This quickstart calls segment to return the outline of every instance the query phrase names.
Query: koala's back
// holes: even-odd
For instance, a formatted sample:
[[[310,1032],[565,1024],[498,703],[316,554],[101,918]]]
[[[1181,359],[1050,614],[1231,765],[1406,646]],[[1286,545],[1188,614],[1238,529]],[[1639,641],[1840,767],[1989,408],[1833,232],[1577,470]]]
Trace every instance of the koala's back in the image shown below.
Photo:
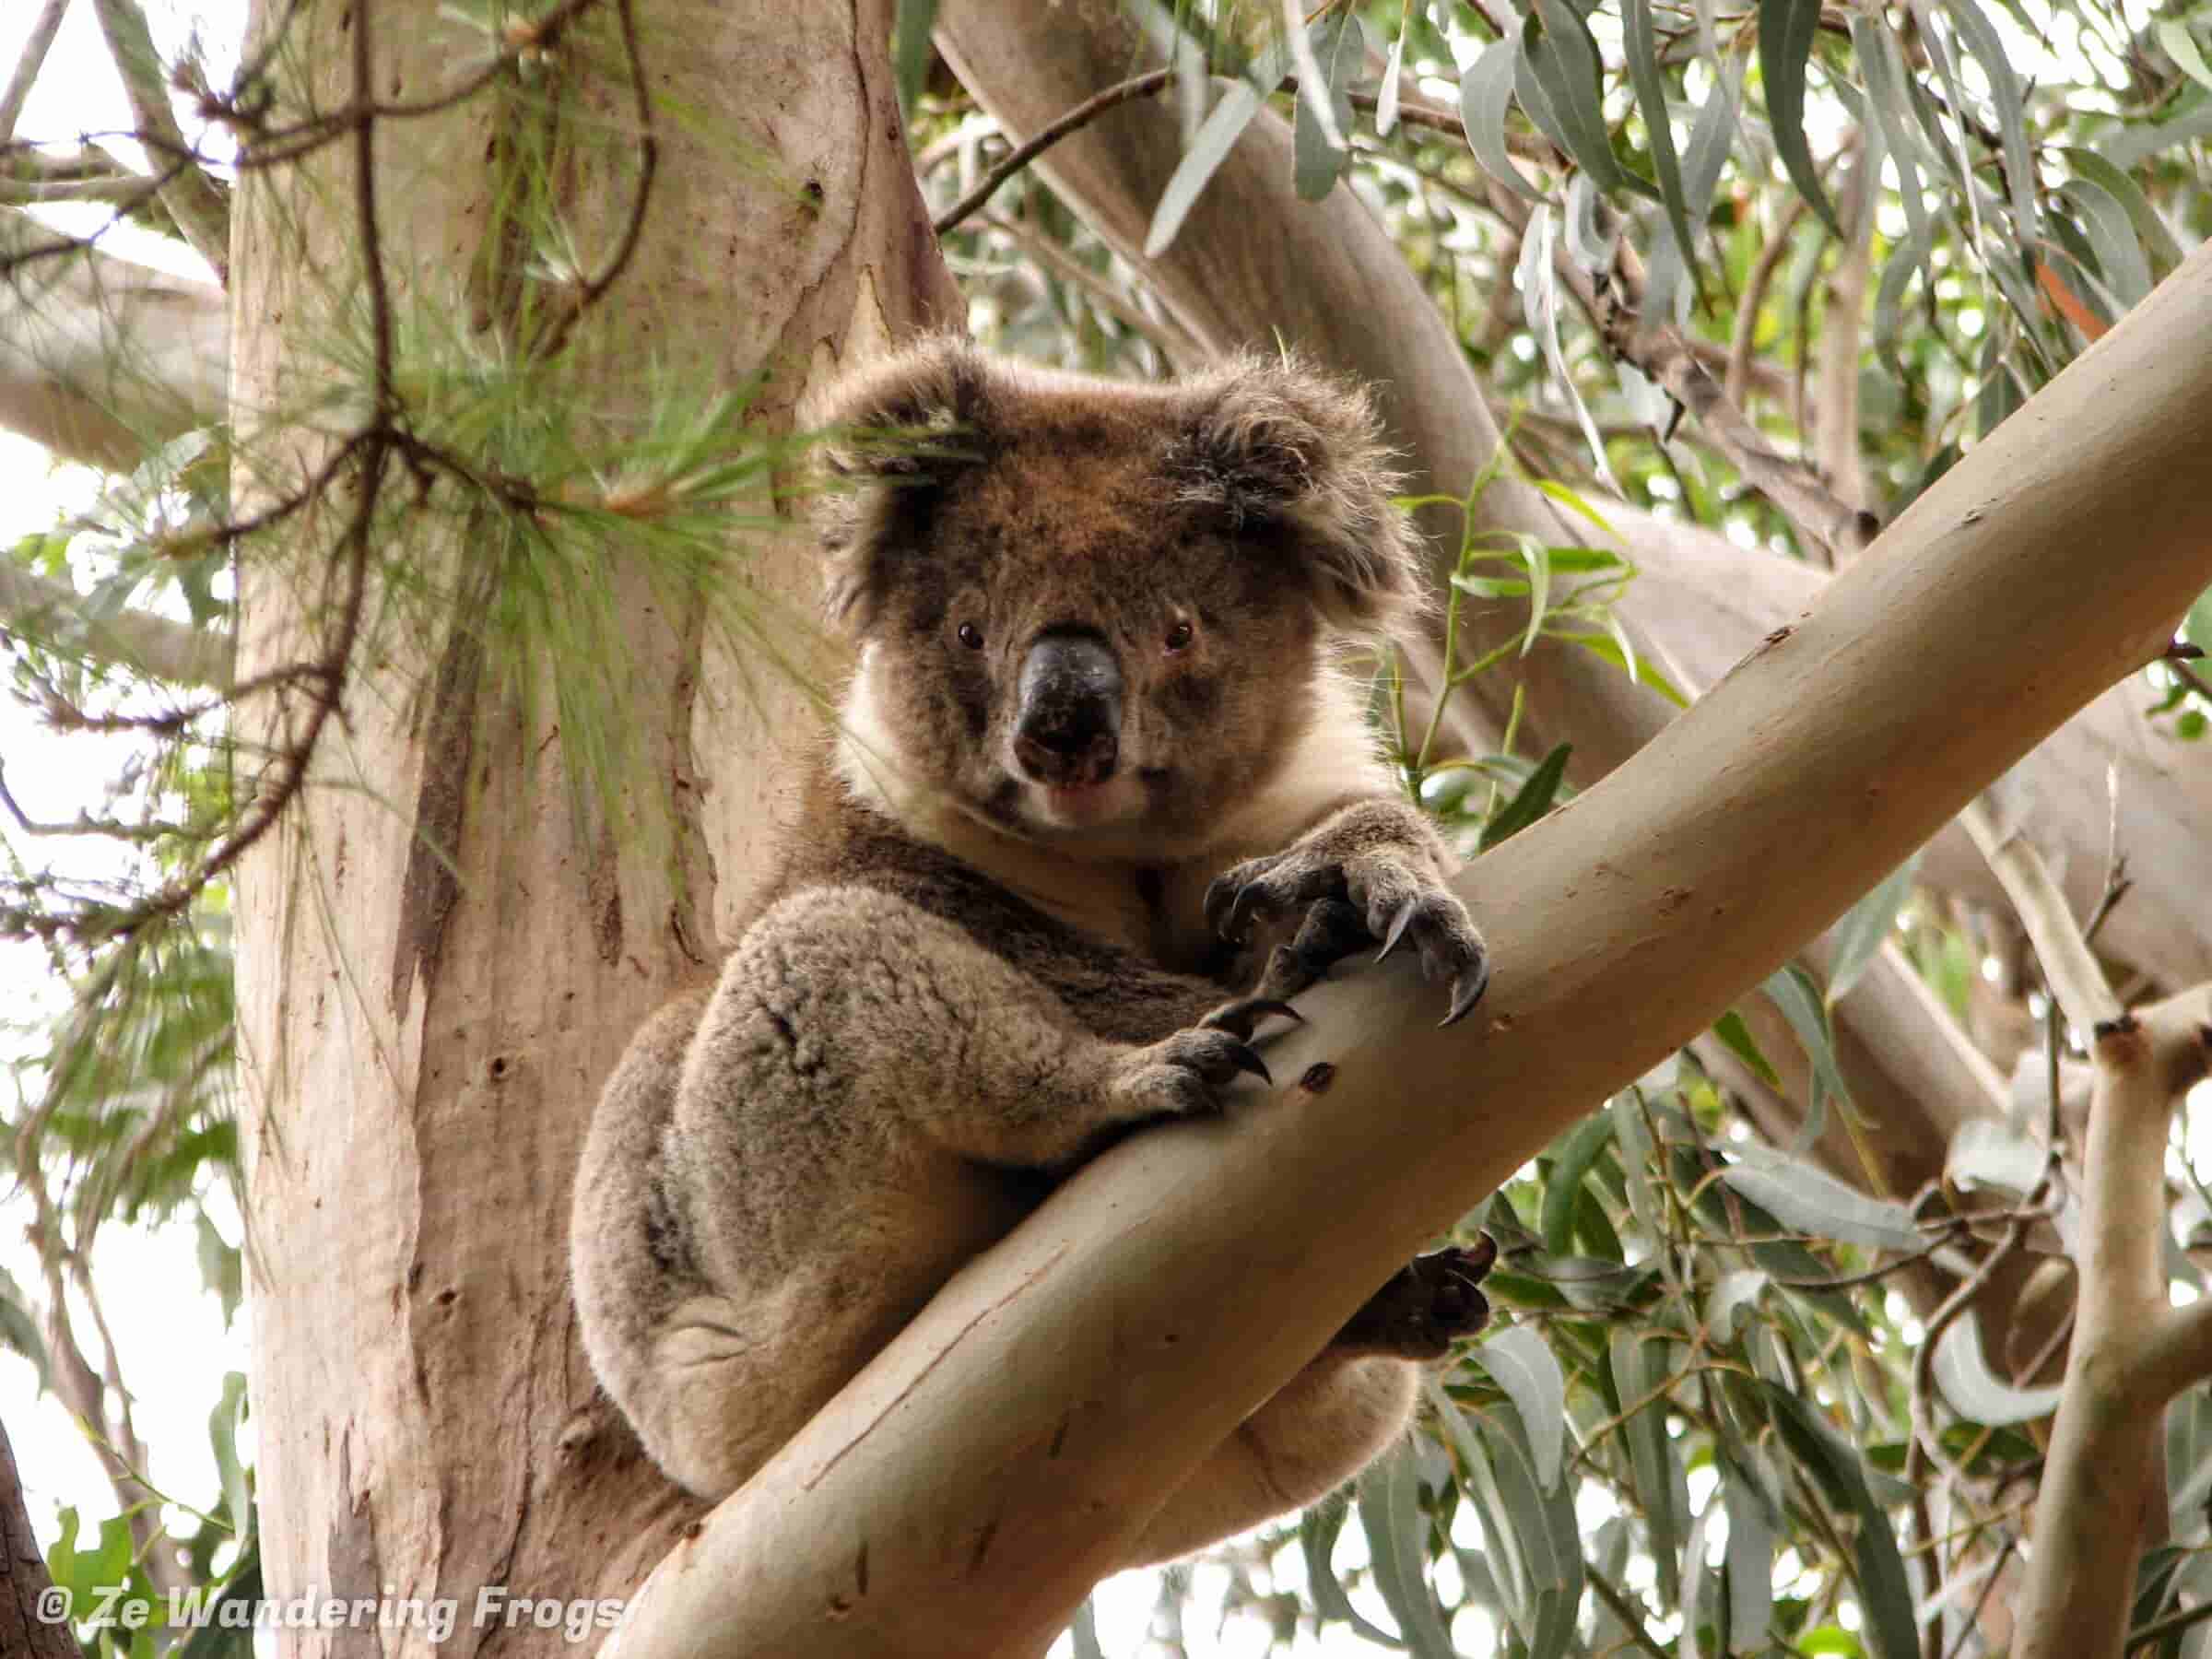
[[[657,1461],[689,1489],[712,1499],[734,1489],[898,1332],[959,1266],[1008,1231],[1046,1195],[1059,1171],[1111,1136],[1059,1147],[1065,1129],[1040,1121],[1061,1088],[1091,1088],[1037,1032],[1077,1032],[1118,1045],[1149,1043],[1190,1023],[1222,996],[1221,981],[1168,971],[1142,954],[1080,932],[851,799],[827,774],[811,782],[798,827],[714,985],[680,995],[641,1029],[607,1087],[584,1149],[576,1196],[576,1291],[593,1366]],[[930,1079],[975,1079],[975,1095],[933,1088]],[[985,1081],[1011,1079],[1014,1093],[994,1098]]]

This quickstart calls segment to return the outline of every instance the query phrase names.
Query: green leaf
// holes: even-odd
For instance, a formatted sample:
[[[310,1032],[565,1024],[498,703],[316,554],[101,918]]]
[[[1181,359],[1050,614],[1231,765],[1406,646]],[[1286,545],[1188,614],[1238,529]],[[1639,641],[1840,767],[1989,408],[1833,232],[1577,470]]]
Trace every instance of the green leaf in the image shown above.
[[[1486,852],[1544,816],[1560,786],[1572,746],[1561,743],[1546,756],[1514,796],[1484,826],[1479,845]]]
[[[1735,1159],[1719,1171],[1722,1182],[1770,1212],[1789,1230],[1870,1248],[1906,1253],[1920,1251],[1927,1241],[1904,1205],[1869,1196],[1807,1164],[1758,1146],[1735,1147]]]
[[[1624,0],[1624,45],[1629,71],[1643,118],[1661,196],[1676,242],[1687,264],[1694,257],[1690,207],[1671,129],[1651,0]]]
[[[1541,1225],[1547,1253],[1559,1257],[1571,1252],[1575,1219],[1584,1181],[1606,1146],[1613,1141],[1613,1123],[1606,1113],[1594,1112],[1559,1139],[1544,1198]]]
[[[2153,285],[2149,265],[2140,246],[2125,206],[2100,184],[2079,177],[2061,183],[2058,194],[2080,214],[2084,233],[2095,254],[2100,276],[2119,308],[2124,311],[2141,301]]]
[[[1634,1490],[1645,1519],[1648,1546],[1659,1581],[1659,1595],[1665,1605],[1678,1604],[1681,1592],[1678,1571],[1683,1542],[1682,1515],[1677,1506],[1664,1397],[1653,1398],[1669,1381],[1665,1340],[1646,1338],[1641,1332],[1616,1331],[1609,1343],[1609,1362],[1620,1409],[1628,1415],[1621,1430],[1628,1443]]]
[[[205,1287],[219,1300],[224,1325],[229,1326],[242,1298],[242,1261],[241,1252],[227,1242],[203,1211],[196,1217],[197,1257]]]
[[[1706,1300],[1706,1324],[1717,1341],[1733,1341],[1737,1323],[1756,1312],[1758,1300],[1771,1282],[1769,1274],[1756,1267],[1733,1270],[1722,1276]]]
[[[1335,1574],[1333,1563],[1334,1545],[1350,1511],[1350,1500],[1340,1491],[1308,1508],[1300,1521],[1300,1541],[1311,1594],[1322,1620],[1347,1623],[1359,1637],[1381,1646],[1403,1646],[1394,1636],[1359,1614]]]
[[[1712,1029],[1717,1039],[1771,1088],[1782,1088],[1780,1075],[1759,1049],[1741,1014],[1734,1008],[1715,1021]]]
[[[0,1267],[0,1347],[29,1359],[37,1371],[39,1393],[44,1393],[51,1383],[50,1360],[40,1324],[16,1280],[4,1267]]]
[[[1525,655],[1532,650],[1542,634],[1544,621],[1548,610],[1551,581],[1551,565],[1549,549],[1541,544],[1531,541],[1522,545],[1521,555],[1528,572],[1530,584],[1529,618],[1520,654]]]
[[[1814,1103],[1816,1111],[1830,1098],[1848,1105],[1850,1096],[1836,1061],[1825,1005],[1813,980],[1802,968],[1791,962],[1771,975],[1761,987],[1790,1023],[1812,1067]]]
[[[209,1439],[222,1486],[227,1512],[233,1534],[242,1539],[255,1529],[250,1475],[237,1453],[237,1431],[247,1412],[247,1380],[241,1372],[227,1372],[220,1399],[210,1414],[208,1423]]]
[[[1862,1462],[1794,1394],[1763,1380],[1759,1385],[1777,1428],[1796,1462],[1812,1476],[1836,1507],[1849,1511],[1858,1519],[1852,1553],[1868,1638],[1878,1659],[1916,1659],[1919,1652],[1912,1597],[1889,1519],[1873,1498]]]
[[[1566,0],[1535,0],[1523,26],[1516,90],[1524,111],[1604,191],[1638,187],[1655,194],[1651,186],[1625,172],[1615,156],[1602,106],[1601,57],[1584,19]]]
[[[2153,24],[2159,43],[2179,67],[2202,86],[2212,89],[2212,66],[2208,66],[2201,50],[2184,21],[2178,18],[2167,17],[2159,18]]]
[[[1853,987],[1892,933],[1898,913],[1909,896],[1921,853],[1916,852],[1848,911],[1835,928],[1835,958],[1824,998],[1831,1010]]]
[[[1986,1360],[1976,1312],[1971,1309],[1946,1328],[1933,1356],[1933,1377],[1947,1403],[1966,1419],[1990,1427],[2011,1426],[2046,1418],[2057,1409],[2063,1391],[2058,1384],[2023,1389],[1997,1377]]]
[[[1982,67],[1998,118],[2006,183],[2014,215],[2013,237],[2023,252],[2032,250],[2040,234],[2036,204],[2036,181],[2023,94],[2000,37],[1975,0],[1943,0],[1965,49]]]
[[[1323,21],[1311,31],[1310,42],[1325,80],[1320,88],[1307,88],[1302,77],[1294,117],[1293,177],[1297,193],[1302,200],[1317,201],[1328,195],[1349,162],[1348,136],[1354,121],[1348,88],[1364,63],[1366,49],[1364,31],[1357,17],[1347,10]],[[1333,142],[1319,114],[1324,101],[1341,142]]]
[[[1917,159],[1924,153],[1915,130],[1909,123],[1910,100],[1903,87],[1904,70],[1895,38],[1879,12],[1853,11],[1850,24],[1854,57],[1866,82],[1866,100],[1899,176],[1900,199],[1911,243],[1924,247],[1932,241],[1933,229],[1922,192]]]
[[[1820,0],[1759,0],[1758,53],[1775,147],[1794,186],[1839,241],[1844,233],[1824,192],[1804,133],[1806,67],[1820,19]]]
[[[2079,181],[2098,188],[2123,206],[2156,276],[2161,278],[2182,262],[2183,253],[2170,229],[2133,179],[2099,152],[2083,148],[2069,148],[2060,154]]]
[[[1460,107],[1465,133],[1478,165],[1494,179],[1530,201],[1545,201],[1545,194],[1514,166],[1505,140],[1505,118],[1513,89],[1520,52],[1517,40],[1510,36],[1490,44],[1463,74],[1460,88]]]
[[[1407,37],[1418,0],[1403,0],[1399,30],[1390,50],[1378,96],[1375,124],[1378,135],[1387,136],[1396,126],[1400,104],[1403,61]]]
[[[1484,1340],[1474,1355],[1512,1402],[1525,1430],[1537,1487],[1547,1492],[1559,1483],[1565,1430],[1566,1379],[1558,1360],[1546,1342],[1527,1325],[1514,1325]]]
[[[1407,1650],[1421,1659],[1457,1659],[1443,1619],[1426,1577],[1428,1519],[1419,1508],[1418,1471],[1412,1444],[1404,1438],[1359,1476],[1357,1500],[1372,1559],[1372,1583],[1396,1622]]]
[[[1727,1650],[1731,1653],[1766,1652],[1771,1636],[1774,1530],[1760,1494],[1749,1483],[1731,1473],[1723,1485],[1728,1532],[1724,1559],[1727,1580]]]
[[[931,59],[931,35],[938,0],[898,0],[895,17],[893,54],[897,88],[901,109],[911,115],[926,77]]]
[[[1171,243],[1193,206],[1266,98],[1288,75],[1288,50],[1278,41],[1253,62],[1249,77],[1231,87],[1200,126],[1161,193],[1145,243],[1145,256],[1157,259]]]

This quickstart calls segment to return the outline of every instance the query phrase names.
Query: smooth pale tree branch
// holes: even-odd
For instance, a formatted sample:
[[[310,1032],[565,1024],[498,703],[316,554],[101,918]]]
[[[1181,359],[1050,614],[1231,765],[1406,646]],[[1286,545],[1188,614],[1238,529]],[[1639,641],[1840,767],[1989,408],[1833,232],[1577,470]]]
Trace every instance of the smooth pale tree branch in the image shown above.
[[[21,111],[41,71],[65,14],[70,0],[45,0],[27,36],[18,62],[4,90],[0,90],[0,147],[13,139]]]
[[[100,618],[88,614],[86,597],[66,584],[26,571],[0,555],[0,632],[34,629],[41,637],[69,636],[68,644],[89,660],[129,665],[171,685],[227,688],[231,679],[231,641],[227,632],[204,630],[146,612],[128,609]]]
[[[2151,1477],[2166,1406],[2179,1391],[2212,1372],[2211,1326],[2202,1306],[2179,1312],[2170,1305],[2165,1261],[2168,1230],[2164,1166],[2173,1102],[2204,1072],[2212,1043],[2212,991],[2202,988],[2100,1027],[2092,1045],[2097,1071],[2087,1133],[2076,1323],[2069,1347],[2062,1398],[2039,1490],[2015,1659],[2104,1659],[2120,1654],[2130,1618],[2143,1533],[2160,1524],[2161,1490]]]
[[[90,0],[129,100],[137,134],[151,151],[153,163],[169,174],[159,186],[159,195],[185,241],[222,279],[227,277],[229,255],[228,196],[193,156],[185,143],[170,103],[166,74],[152,41],[144,13],[133,0]]]
[[[2212,573],[2212,495],[2181,486],[2212,439],[2204,343],[2212,342],[2212,248],[2205,248],[1916,501],[1797,626],[1778,632],[1631,762],[1476,863],[1460,884],[1488,932],[1499,969],[1481,1018],[1439,1031],[1437,997],[1394,964],[1320,987],[1303,1000],[1308,1022],[1269,1047],[1277,1077],[1302,1080],[1323,1060],[1335,1068],[1318,1090],[1300,1081],[1213,1121],[1147,1131],[1082,1170],[1010,1237],[963,1270],[882,1355],[655,1571],[611,1648],[627,1659],[771,1654],[1038,1654],[1196,1462],[1308,1359],[1375,1285],[1583,1113],[1694,1035],[2085,702],[2159,653]]]
[[[2124,1011],[2041,855],[2018,823],[2000,823],[1988,800],[1981,798],[1961,812],[1959,818],[2006,889],[2019,920],[2027,931],[2045,977],[2068,1021],[2086,1035],[2117,1019]]]
[[[7,270],[9,257],[53,242],[54,233],[23,213],[0,209],[0,426],[30,438],[65,458],[109,471],[138,465],[149,446],[224,418],[228,377],[228,312],[220,288],[82,249]]]

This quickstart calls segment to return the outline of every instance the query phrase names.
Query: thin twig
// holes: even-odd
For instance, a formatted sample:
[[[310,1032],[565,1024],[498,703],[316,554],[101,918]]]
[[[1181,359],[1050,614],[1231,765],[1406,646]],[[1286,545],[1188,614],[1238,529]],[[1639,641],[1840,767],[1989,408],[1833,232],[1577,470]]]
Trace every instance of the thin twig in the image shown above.
[[[144,15],[133,0],[91,0],[106,41],[128,96],[137,136],[149,147],[193,159],[171,171],[159,194],[184,240],[227,284],[229,262],[229,198],[184,143],[170,103],[165,76]]]
[[[1775,271],[1790,248],[1792,234],[1809,206],[1803,196],[1794,196],[1772,237],[1766,242],[1748,276],[1743,296],[1737,307],[1724,384],[1729,401],[1741,406],[1748,383],[1758,320]]]
[[[6,145],[13,136],[22,109],[40,73],[65,14],[69,0],[47,0],[29,29],[15,70],[4,92],[0,92],[0,145]]]
[[[653,128],[652,102],[635,28],[632,0],[615,0],[618,29],[624,48],[635,118],[638,124],[638,171],[624,228],[616,246],[597,276],[588,279],[577,292],[572,306],[561,313],[541,342],[540,350],[548,356],[559,349],[578,318],[611,288],[631,259],[641,237],[658,162],[658,143]]]
[[[945,236],[981,207],[1000,187],[1052,146],[1122,103],[1159,91],[1173,78],[1173,69],[1159,69],[1130,78],[1107,88],[1078,103],[1017,147],[949,208],[935,219],[933,229],[939,237]]]

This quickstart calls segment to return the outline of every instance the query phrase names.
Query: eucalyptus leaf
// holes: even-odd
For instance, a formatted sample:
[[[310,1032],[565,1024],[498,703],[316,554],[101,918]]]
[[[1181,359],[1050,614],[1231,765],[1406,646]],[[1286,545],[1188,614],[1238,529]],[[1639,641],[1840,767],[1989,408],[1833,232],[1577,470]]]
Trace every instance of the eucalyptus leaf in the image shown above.
[[[1321,1619],[1347,1623],[1362,1639],[1381,1646],[1398,1648],[1405,1644],[1359,1612],[1336,1575],[1333,1562],[1335,1543],[1352,1507],[1347,1495],[1338,1492],[1308,1508],[1300,1520],[1300,1542],[1310,1593]]]
[[[1475,1357],[1512,1402],[1527,1437],[1537,1488],[1548,1491],[1559,1482],[1565,1431],[1566,1379],[1558,1360],[1543,1339],[1525,1324],[1500,1331],[1479,1345]]]
[[[1853,1554],[1867,1641],[1877,1659],[1918,1659],[1919,1648],[1913,1599],[1890,1520],[1873,1496],[1860,1454],[1846,1445],[1794,1394],[1768,1382],[1759,1385],[1774,1422],[1795,1462],[1810,1475],[1836,1507],[1850,1512],[1857,1521]]]
[[[1824,191],[1804,132],[1806,69],[1820,19],[1821,0],[1759,0],[1758,51],[1774,143],[1794,185],[1839,241],[1844,233]]]
[[[2172,233],[2132,178],[2101,153],[2085,148],[2070,148],[2062,152],[2063,159],[2081,182],[2098,188],[2122,206],[2156,276],[2162,277],[2181,263],[2183,253]]]
[[[1921,854],[1917,851],[1848,911],[1833,930],[1834,959],[1824,1000],[1831,1010],[1853,986],[1890,936],[1900,910],[1909,896]]]
[[[2149,264],[2138,241],[2126,206],[2100,183],[2078,178],[2061,183],[2058,194],[2080,214],[2084,233],[2091,245],[2103,283],[2121,311],[2130,309],[2147,296],[2153,283]]]
[[[1938,1339],[1933,1358],[1933,1375],[1947,1403],[1967,1419],[1989,1427],[2004,1427],[2041,1419],[2056,1411],[2063,1391],[2059,1384],[2029,1388],[2017,1387],[1998,1377],[1987,1363],[1976,1313],[1971,1309],[1948,1325]]]
[[[1545,1192],[1540,1226],[1547,1253],[1556,1257],[1567,1255],[1571,1249],[1574,1220],[1584,1182],[1595,1162],[1613,1139],[1613,1122],[1607,1114],[1598,1112],[1584,1118],[1555,1144],[1555,1159]]]
[[[1540,818],[1549,808],[1560,786],[1571,746],[1561,744],[1548,753],[1513,796],[1485,826],[1479,841],[1486,852]]]
[[[1411,1442],[1402,1440],[1363,1472],[1358,1483],[1358,1505],[1372,1559],[1372,1583],[1397,1624],[1407,1651],[1420,1659],[1457,1659],[1442,1618],[1426,1576],[1428,1518],[1419,1509],[1418,1469]]]
[[[1724,1558],[1727,1586],[1726,1644],[1731,1653],[1754,1653],[1767,1650],[1772,1635],[1772,1569],[1775,1535],[1768,1507],[1757,1488],[1731,1471],[1722,1485],[1728,1526]]]
[[[1287,51],[1279,42],[1265,51],[1253,65],[1249,78],[1232,85],[1202,124],[1162,191],[1145,241],[1145,257],[1156,258],[1163,254],[1174,240],[1192,206],[1270,94],[1288,74]]]
[[[893,34],[894,72],[901,109],[912,112],[931,62],[931,33],[939,0],[897,0]]]
[[[1626,1418],[1621,1430],[1629,1448],[1634,1489],[1645,1521],[1648,1547],[1657,1573],[1661,1600],[1672,1606],[1680,1600],[1678,1568],[1683,1541],[1682,1512],[1677,1505],[1666,1430],[1666,1407],[1662,1391],[1669,1381],[1665,1343],[1626,1329],[1615,1333],[1609,1342],[1609,1361],[1617,1394]]]
[[[1623,0],[1624,46],[1630,75],[1643,118],[1660,194],[1677,248],[1686,261],[1694,256],[1690,205],[1680,162],[1674,142],[1651,0]]]
[[[1461,76],[1460,106],[1464,130],[1477,163],[1494,179],[1530,201],[1542,202],[1546,195],[1514,166],[1505,140],[1505,118],[1513,91],[1520,50],[1517,39],[1509,37],[1490,44]]]
[[[1392,44],[1378,95],[1375,124],[1378,135],[1386,137],[1396,126],[1399,113],[1404,55],[1408,34],[1418,0],[1403,0],[1399,30]]]
[[[2024,251],[2032,248],[2040,233],[2036,203],[2036,179],[2023,94],[2002,40],[1975,0],[1942,0],[1957,29],[1960,42],[1982,68],[1997,114],[2008,193],[2014,215],[2013,236]]]
[[[1768,1211],[1790,1230],[1870,1248],[1906,1253],[1921,1250],[1926,1241],[1904,1205],[1868,1196],[1808,1164],[1748,1144],[1735,1148],[1735,1159],[1721,1171],[1720,1180]]]
[[[1521,31],[1521,58],[1515,87],[1524,110],[1603,190],[1638,189],[1655,195],[1654,188],[1622,170],[1612,149],[1611,135],[1602,107],[1601,55],[1585,20],[1568,0],[1534,0]]]
[[[1324,78],[1319,88],[1309,88],[1302,75],[1293,125],[1294,186],[1301,200],[1317,201],[1329,194],[1349,162],[1348,138],[1354,118],[1348,91],[1366,57],[1364,30],[1355,14],[1345,10],[1315,26],[1309,38],[1313,58]]]

